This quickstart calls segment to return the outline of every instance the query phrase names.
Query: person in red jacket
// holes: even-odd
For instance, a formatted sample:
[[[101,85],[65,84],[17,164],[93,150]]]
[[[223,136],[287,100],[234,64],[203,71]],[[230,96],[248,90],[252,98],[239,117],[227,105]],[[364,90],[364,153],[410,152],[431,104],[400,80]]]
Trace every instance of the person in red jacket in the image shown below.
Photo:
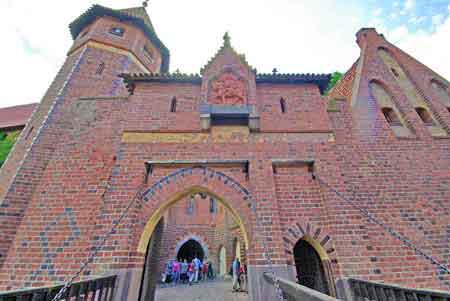
[[[203,265],[202,271],[203,275],[203,280],[206,281],[207,279],[208,269],[209,267],[208,262],[205,262]]]

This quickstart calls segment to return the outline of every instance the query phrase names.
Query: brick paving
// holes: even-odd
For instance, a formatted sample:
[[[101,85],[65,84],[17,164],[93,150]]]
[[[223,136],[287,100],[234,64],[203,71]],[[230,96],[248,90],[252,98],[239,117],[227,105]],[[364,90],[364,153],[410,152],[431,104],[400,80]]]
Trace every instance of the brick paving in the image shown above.
[[[175,287],[159,287],[156,291],[156,300],[159,301],[174,301],[173,300],[196,301],[247,301],[249,296],[245,293],[233,293],[231,289],[232,285],[230,280],[220,280],[216,281],[196,284],[191,286],[185,285],[179,285]]]

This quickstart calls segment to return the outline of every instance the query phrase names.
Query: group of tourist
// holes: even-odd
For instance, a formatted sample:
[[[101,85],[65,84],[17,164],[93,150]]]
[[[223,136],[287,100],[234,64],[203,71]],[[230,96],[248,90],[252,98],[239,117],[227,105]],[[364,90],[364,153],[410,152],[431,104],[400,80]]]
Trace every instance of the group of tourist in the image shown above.
[[[180,261],[176,260],[172,260],[166,263],[165,271],[162,276],[162,283],[172,283],[176,285],[180,282],[184,284],[188,283],[190,286],[193,283],[197,283],[202,280],[204,281],[208,279],[214,279],[214,273],[212,264],[210,261],[204,262],[196,257],[189,262],[185,259]]]
[[[210,261],[204,262],[196,257],[189,262],[185,259],[180,261],[178,260],[171,260],[166,263],[165,270],[162,276],[162,283],[168,284],[172,283],[175,287],[179,283],[187,284],[191,285],[200,281],[213,280],[215,276],[212,263]],[[247,275],[246,266],[241,264],[241,263],[237,257],[232,263],[230,267],[230,274],[232,277],[232,288],[233,292],[244,292],[247,284],[246,275]]]

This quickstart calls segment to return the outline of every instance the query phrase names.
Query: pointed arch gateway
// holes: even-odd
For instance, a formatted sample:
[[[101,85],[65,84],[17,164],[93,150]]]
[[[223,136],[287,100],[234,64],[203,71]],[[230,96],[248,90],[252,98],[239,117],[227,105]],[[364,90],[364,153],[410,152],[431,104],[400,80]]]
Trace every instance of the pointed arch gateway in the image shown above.
[[[148,275],[157,274],[157,263],[152,253],[152,248],[149,248],[150,244],[155,245],[153,241],[158,239],[158,229],[160,229],[164,214],[170,207],[188,195],[200,193],[209,195],[214,198],[224,206],[231,214],[238,225],[243,237],[245,250],[249,248],[250,237],[251,205],[252,199],[250,194],[246,188],[240,183],[224,173],[213,169],[199,166],[195,166],[187,168],[179,169],[166,176],[159,179],[143,192],[144,205],[141,212],[141,220],[145,220],[148,222],[142,224],[137,245],[137,252],[141,254],[145,254],[145,263],[143,267],[140,292],[141,292],[139,300],[153,300],[156,282],[147,281]]]

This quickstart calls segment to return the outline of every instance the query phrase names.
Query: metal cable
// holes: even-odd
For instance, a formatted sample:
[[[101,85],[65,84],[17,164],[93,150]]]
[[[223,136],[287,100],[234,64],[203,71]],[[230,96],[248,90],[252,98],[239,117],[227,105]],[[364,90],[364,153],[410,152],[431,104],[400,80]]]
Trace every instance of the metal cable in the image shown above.
[[[104,237],[102,241],[95,247],[93,251],[88,258],[80,267],[80,268],[60,290],[57,294],[51,301],[56,301],[60,300],[63,295],[66,291],[66,290],[70,288],[75,280],[94,259],[98,252],[104,246],[106,242],[115,231],[117,227],[127,214],[129,210],[135,202],[139,200],[143,190],[145,184],[141,184],[141,185],[133,198],[129,203],[120,216],[115,222],[114,220],[112,227],[108,233]]]
[[[387,232],[391,235],[399,240],[404,244],[412,249],[418,254],[422,256],[428,260],[433,264],[439,267],[439,269],[449,274],[450,274],[450,269],[446,266],[424,251],[419,247],[414,244],[410,239],[403,235],[399,233],[383,222],[378,219],[367,210],[358,206],[356,203],[348,199],[344,196],[338,191],[330,186],[330,185],[313,173],[313,178],[333,192],[340,198],[348,203],[353,207],[358,210],[364,215],[371,221],[377,224],[383,228]]]

